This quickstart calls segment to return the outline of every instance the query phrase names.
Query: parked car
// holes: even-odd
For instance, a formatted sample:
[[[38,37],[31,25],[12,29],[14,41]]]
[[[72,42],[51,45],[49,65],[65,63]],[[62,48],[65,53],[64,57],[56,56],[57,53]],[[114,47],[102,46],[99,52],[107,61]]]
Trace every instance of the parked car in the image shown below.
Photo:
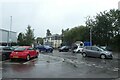
[[[77,46],[73,51],[73,53],[82,53],[83,49],[83,46]]]
[[[14,49],[13,47],[9,46],[6,47],[5,45],[4,47],[0,47],[0,57],[2,61],[5,60],[9,59],[9,57],[11,53]]]
[[[41,52],[51,52],[52,53],[53,52],[53,48],[47,45],[39,45],[41,46],[37,46],[36,49],[37,49]]]
[[[68,52],[70,48],[69,46],[63,46],[59,48],[59,52]]]
[[[88,56],[95,57],[99,57],[103,59],[108,58],[112,58],[112,52],[108,51],[105,50],[99,47],[95,46],[87,46],[83,48],[82,56],[84,57]]]
[[[112,48],[109,46],[100,46],[100,48],[102,48],[108,51],[112,51]]]
[[[34,48],[30,46],[21,46],[17,48],[10,54],[10,58],[11,60],[14,59],[24,59],[28,61],[29,60],[34,57],[36,57],[37,58],[39,54],[37,50]]]

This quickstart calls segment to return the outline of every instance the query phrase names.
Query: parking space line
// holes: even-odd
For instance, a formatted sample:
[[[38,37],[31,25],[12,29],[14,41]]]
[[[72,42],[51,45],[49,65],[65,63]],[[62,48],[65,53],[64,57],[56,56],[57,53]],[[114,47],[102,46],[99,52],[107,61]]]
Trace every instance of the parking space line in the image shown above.
[[[50,62],[47,64],[52,64],[61,63],[63,61],[58,61],[60,62]],[[37,65],[47,65],[45,64],[41,63],[43,64],[34,64]],[[46,63],[47,63],[47,62],[46,61]]]
[[[93,66],[91,64],[87,64],[89,66]]]
[[[3,63],[6,64],[22,64],[20,63]]]
[[[118,68],[114,68],[113,71],[118,71],[120,69]]]

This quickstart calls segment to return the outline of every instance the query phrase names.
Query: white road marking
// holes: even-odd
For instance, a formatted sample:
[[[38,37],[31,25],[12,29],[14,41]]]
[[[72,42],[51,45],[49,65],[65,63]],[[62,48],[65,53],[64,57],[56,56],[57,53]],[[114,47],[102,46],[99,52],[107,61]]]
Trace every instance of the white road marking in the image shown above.
[[[105,68],[102,66],[96,66],[94,67],[101,68]]]
[[[94,66],[97,64],[92,64]]]
[[[60,62],[51,62],[47,64],[52,64],[61,63],[63,61],[58,61]],[[41,63],[43,64],[34,64],[37,65],[47,65],[45,64]],[[46,63],[47,63],[47,62],[46,61]]]
[[[84,62],[79,62],[82,63],[86,63]]]
[[[118,68],[114,68],[113,71],[118,71],[120,69]]]
[[[89,66],[93,66],[91,64],[87,64]]]

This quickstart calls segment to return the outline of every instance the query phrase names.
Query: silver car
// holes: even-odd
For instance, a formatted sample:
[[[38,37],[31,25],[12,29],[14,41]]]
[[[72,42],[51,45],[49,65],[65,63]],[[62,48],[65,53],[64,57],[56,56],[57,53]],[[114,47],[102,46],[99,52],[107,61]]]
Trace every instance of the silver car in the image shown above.
[[[107,51],[97,46],[87,46],[83,48],[82,56],[84,57],[88,56],[95,57],[99,57],[103,59],[107,58],[111,58],[111,60],[113,56],[112,53],[113,52]]]

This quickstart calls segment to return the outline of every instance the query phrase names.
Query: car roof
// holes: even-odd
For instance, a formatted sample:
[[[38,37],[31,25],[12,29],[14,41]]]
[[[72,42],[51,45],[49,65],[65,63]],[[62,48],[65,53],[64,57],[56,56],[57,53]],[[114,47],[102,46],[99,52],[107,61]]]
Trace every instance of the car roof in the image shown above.
[[[32,46],[18,46],[21,47],[26,48],[30,48]]]

